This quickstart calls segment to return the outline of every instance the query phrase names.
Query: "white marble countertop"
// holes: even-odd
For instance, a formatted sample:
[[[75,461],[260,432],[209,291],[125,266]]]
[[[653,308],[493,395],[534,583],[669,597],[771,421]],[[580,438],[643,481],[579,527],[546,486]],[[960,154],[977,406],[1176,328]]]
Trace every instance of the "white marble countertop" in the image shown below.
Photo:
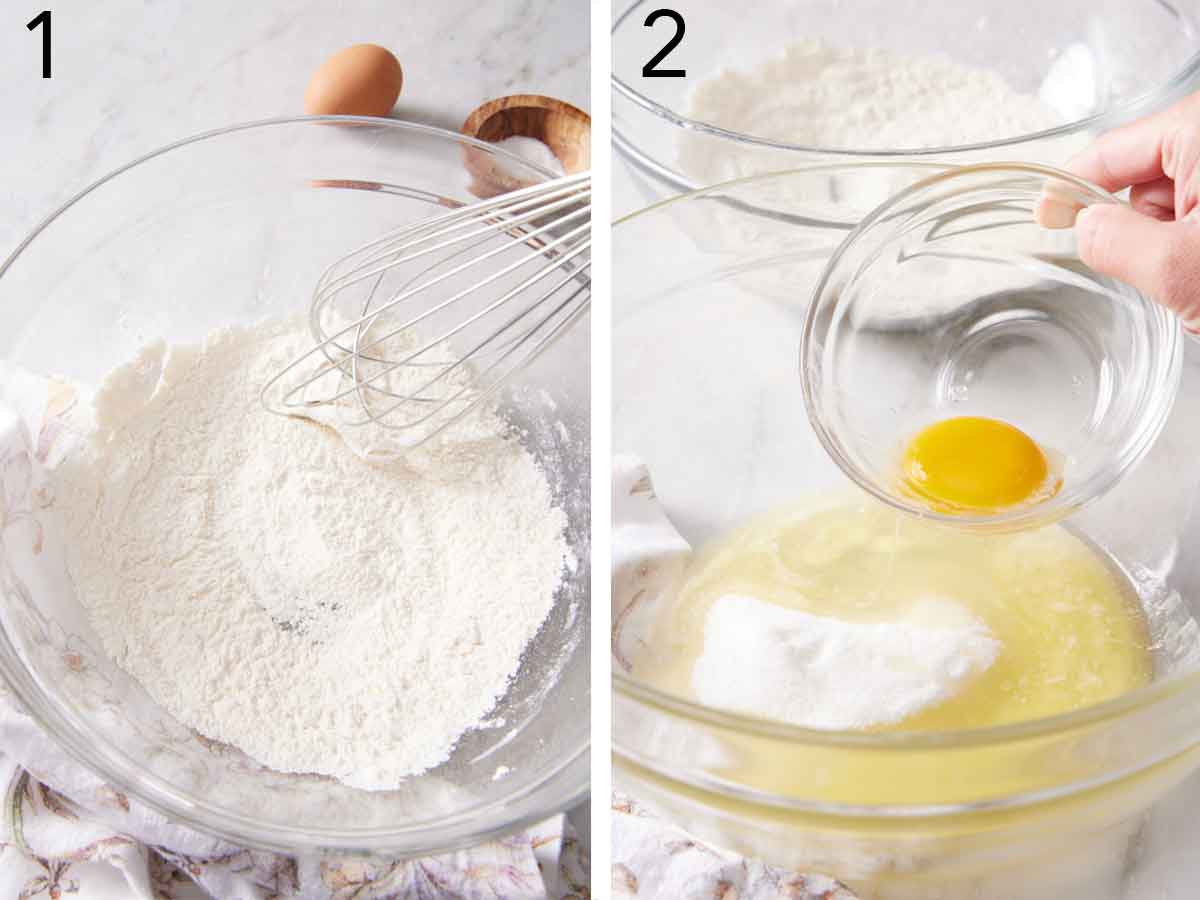
[[[523,92],[546,93],[588,109],[590,36],[586,0],[439,0],[435,3],[382,4],[377,0],[313,0],[309,2],[208,0],[202,3],[64,0],[53,5],[53,78],[41,79],[41,32],[31,33],[24,26],[40,7],[6,4],[0,18],[0,257],[6,256],[33,225],[71,195],[115,167],[178,138],[239,122],[302,113],[302,95],[313,71],[332,51],[356,42],[374,42],[391,48],[403,65],[406,83],[394,115],[457,131],[475,105],[499,95]]]
[[[64,0],[53,5],[52,79],[41,79],[41,35],[24,27],[41,6],[5,4],[0,12],[0,260],[7,256],[34,225],[72,195],[116,167],[162,145],[198,132],[246,121],[303,113],[302,97],[313,70],[333,51],[356,42],[380,43],[396,53],[405,71],[404,90],[393,115],[457,131],[470,111],[481,102],[505,94],[528,92],[553,95],[588,110],[590,83],[590,38],[587,0],[439,0],[435,3],[382,3],[378,0],[312,0],[308,2],[207,0],[202,3]],[[581,808],[571,818],[587,839],[588,812]]]

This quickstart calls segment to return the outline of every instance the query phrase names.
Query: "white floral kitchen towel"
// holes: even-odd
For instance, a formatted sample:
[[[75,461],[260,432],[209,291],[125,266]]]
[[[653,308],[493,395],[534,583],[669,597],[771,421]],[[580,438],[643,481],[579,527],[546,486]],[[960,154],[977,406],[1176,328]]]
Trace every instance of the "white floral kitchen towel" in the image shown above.
[[[682,830],[655,818],[628,796],[614,795],[612,806],[612,900],[629,900],[633,898],[671,898],[675,900],[858,900],[857,896],[833,879],[823,875],[795,873],[714,848],[695,839]]]
[[[588,858],[564,816],[557,816],[523,832],[472,849],[430,858],[385,863],[354,858],[300,859],[238,848],[170,823],[71,762],[21,709],[6,690],[0,689],[0,747],[22,754],[29,769],[6,754],[0,756],[0,784],[4,785],[0,862],[0,897],[28,900],[184,900],[380,900],[387,898],[442,900],[588,900]]]

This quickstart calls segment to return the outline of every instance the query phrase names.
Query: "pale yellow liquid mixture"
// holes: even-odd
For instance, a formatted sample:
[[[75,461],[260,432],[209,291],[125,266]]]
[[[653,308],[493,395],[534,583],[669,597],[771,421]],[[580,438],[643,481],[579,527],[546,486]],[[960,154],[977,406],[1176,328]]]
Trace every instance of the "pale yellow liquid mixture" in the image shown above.
[[[666,638],[636,666],[638,677],[678,695],[694,698],[690,676],[703,649],[705,620],[712,603],[723,595],[737,594],[822,616],[857,622],[883,623],[900,620],[914,605],[933,596],[956,603],[987,626],[1001,647],[995,663],[950,699],[881,730],[951,732],[1055,715],[1099,702],[1148,683],[1152,673],[1146,626],[1134,593],[1117,568],[1096,549],[1060,526],[1009,535],[979,535],[927,524],[872,502],[852,500],[819,507],[791,509],[753,521],[698,554],[658,633]]]
[[[703,649],[706,614],[722,595],[746,595],[818,616],[874,623],[899,621],[913,604],[932,595],[958,605],[987,626],[1000,648],[993,662],[950,699],[878,730],[869,737],[752,726],[743,719],[674,715],[680,723],[656,739],[677,741],[682,773],[704,768],[705,776],[734,786],[725,790],[697,789],[626,761],[624,770],[638,790],[667,801],[672,814],[714,842],[793,867],[834,873],[861,896],[886,900],[1084,896],[1057,892],[1055,879],[1087,880],[1104,859],[1124,853],[1136,816],[1170,780],[1144,780],[1055,799],[1061,785],[1104,778],[1111,770],[1111,730],[1081,726],[980,733],[976,729],[1067,713],[1136,689],[1152,679],[1153,665],[1145,616],[1126,575],[1099,549],[1061,526],[1007,535],[981,535],[935,526],[851,495],[781,511],[750,522],[696,554],[674,599],[662,611],[654,639],[634,665],[634,675],[672,693],[693,699],[692,670]],[[875,809],[912,805],[926,812],[913,818],[876,814]],[[1043,794],[1052,799],[1009,808],[1007,800]]]
[[[929,524],[855,497],[829,505],[794,508],[752,522],[698,553],[657,631],[660,639],[635,665],[635,676],[674,694],[694,699],[691,671],[703,650],[705,618],[712,603],[725,594],[739,594],[817,615],[861,622],[893,622],[914,604],[933,595],[961,606],[988,627],[1001,646],[993,664],[945,701],[876,731],[958,732],[1055,715],[1103,701],[1148,683],[1153,671],[1146,624],[1132,588],[1117,567],[1097,549],[1060,526],[1009,535],[978,535]],[[751,733],[741,726],[697,728],[688,750],[708,758],[715,776],[778,796],[838,804],[953,803],[997,797],[1054,784],[1066,774],[1083,778],[1093,762],[1086,753],[1063,753],[1052,741],[966,742],[953,748],[917,746],[884,754],[856,746]]]

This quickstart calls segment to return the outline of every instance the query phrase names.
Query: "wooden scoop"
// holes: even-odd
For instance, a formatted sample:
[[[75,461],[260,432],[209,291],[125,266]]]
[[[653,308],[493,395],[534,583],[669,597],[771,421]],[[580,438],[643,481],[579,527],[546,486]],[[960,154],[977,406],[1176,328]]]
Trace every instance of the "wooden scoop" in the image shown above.
[[[552,97],[523,94],[497,98],[480,105],[467,117],[461,129],[464,134],[493,144],[515,135],[532,138],[543,142],[559,160],[568,175],[590,169],[590,116],[575,106]],[[482,199],[531,185],[537,180],[520,178],[500,167],[492,157],[476,148],[468,147],[465,151],[465,163],[473,178],[471,192]]]

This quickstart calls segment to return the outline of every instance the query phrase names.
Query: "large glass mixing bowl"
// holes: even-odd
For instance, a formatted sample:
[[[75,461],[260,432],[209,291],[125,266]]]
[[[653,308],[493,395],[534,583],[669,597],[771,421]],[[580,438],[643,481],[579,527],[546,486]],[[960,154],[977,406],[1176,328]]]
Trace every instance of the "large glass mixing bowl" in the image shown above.
[[[834,874],[868,900],[1123,900],[1151,896],[1180,900],[1194,896],[1195,871],[1185,862],[1200,833],[1192,811],[1200,792],[1200,626],[1200,562],[1185,550],[1200,539],[1195,513],[1200,471],[1194,452],[1200,429],[1187,398],[1200,389],[1200,352],[1187,340],[1179,398],[1148,454],[1106,494],[1062,523],[1095,547],[1138,597],[1149,623],[1154,661],[1153,683],[1108,702],[1060,716],[979,730],[939,733],[814,731],[721,711],[652,687],[614,659],[613,728],[615,783],[660,814],[717,845],[796,869]],[[667,201],[620,221],[614,228],[613,451],[638,455],[648,466],[656,496],[676,528],[694,549],[762,514],[831,492],[856,491],[819,442],[806,417],[797,361],[808,306],[827,262],[852,227],[827,191],[831,170],[823,166],[735,181]],[[928,164],[836,164],[831,175],[862,198],[884,202],[892,184],[914,184],[937,170]],[[797,201],[792,214],[763,213],[782,197]],[[628,598],[617,595],[614,622],[629,621]]]
[[[880,159],[912,154],[960,164],[1005,159],[1060,165],[1094,133],[1150,110],[1187,90],[1200,68],[1199,6],[1192,0],[1064,0],[1050,4],[1036,0],[966,0],[954,3],[877,0],[855,2],[750,0],[733,4],[702,0],[682,0],[671,5],[687,23],[682,39],[658,68],[686,70],[686,77],[645,77],[642,67],[662,48],[675,29],[668,19],[646,28],[647,16],[662,5],[646,0],[618,5],[613,23],[613,143],[644,174],[643,192],[652,196],[822,161]],[[1005,135],[981,145],[867,148],[801,145],[690,118],[692,90],[723,67],[749,71],[800,39],[819,38],[839,46],[884,48],[903,54],[935,54],[995,72],[1018,92],[1040,95],[1056,113],[1059,125],[1036,133]]]
[[[467,846],[566,809],[586,795],[589,770],[589,344],[587,323],[580,323],[517,378],[500,402],[542,467],[569,521],[568,542],[579,565],[563,583],[551,614],[523,658],[520,670],[489,722],[463,737],[446,763],[387,792],[364,792],[315,776],[285,775],[265,769],[236,750],[203,739],[160,709],[137,683],[105,657],[72,590],[62,590],[63,564],[46,499],[10,519],[0,546],[0,673],[28,712],[65,749],[102,779],[171,819],[245,846],[292,852],[364,852],[420,854]],[[306,311],[316,279],[332,260],[395,227],[472,199],[472,181],[491,159],[508,172],[522,161],[486,144],[426,126],[387,120],[325,119],[272,120],[208,133],[159,150],[122,168],[81,193],[39,226],[0,269],[0,367],[10,399],[19,368],[91,386],[150,339],[197,341],[219,326]],[[21,500],[36,453],[22,455],[19,434],[0,428],[9,501]],[[45,530],[39,554],[30,553],[32,519]],[[549,174],[526,168],[531,181]]]

